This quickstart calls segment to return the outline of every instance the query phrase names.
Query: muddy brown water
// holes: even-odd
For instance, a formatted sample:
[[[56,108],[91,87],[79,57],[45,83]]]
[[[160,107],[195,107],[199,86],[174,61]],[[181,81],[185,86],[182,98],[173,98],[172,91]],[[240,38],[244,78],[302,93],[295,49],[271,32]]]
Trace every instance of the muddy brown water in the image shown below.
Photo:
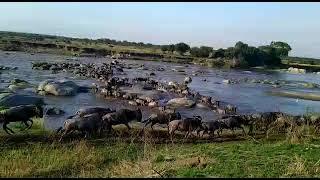
[[[305,113],[308,107],[313,111],[320,112],[320,101],[315,101],[273,96],[266,93],[268,91],[273,89],[272,85],[251,83],[227,84],[221,83],[225,79],[241,80],[245,78],[252,79],[286,80],[293,83],[304,82],[315,83],[320,84],[320,75],[312,74],[291,74],[280,72],[261,72],[237,70],[226,70],[216,69],[194,65],[184,65],[172,63],[134,60],[119,60],[137,67],[143,64],[148,70],[141,68],[124,69],[123,73],[117,71],[116,76],[133,78],[138,77],[147,77],[153,71],[156,75],[151,77],[154,79],[162,81],[173,81],[182,82],[186,76],[192,76],[192,82],[188,86],[193,90],[195,90],[204,95],[208,95],[237,106],[239,113],[278,111],[286,112],[292,114],[300,114]],[[7,88],[11,79],[18,78],[28,81],[36,87],[41,81],[49,79],[64,79],[71,80],[80,85],[89,86],[96,81],[93,79],[86,79],[77,77],[72,74],[65,72],[61,72],[54,74],[48,71],[33,70],[31,62],[38,62],[42,61],[51,62],[74,62],[102,64],[104,62],[111,62],[113,59],[101,58],[82,57],[69,60],[70,57],[57,55],[37,53],[33,55],[29,53],[19,52],[8,52],[0,51],[0,65],[19,68],[15,70],[1,71],[0,78],[0,88]],[[80,93],[75,96],[67,97],[45,96],[45,102],[50,106],[58,107],[66,111],[66,114],[59,116],[45,116],[45,127],[55,129],[61,126],[66,117],[74,113],[80,108],[92,106],[98,106],[107,107],[115,109],[126,108],[134,109],[135,107],[129,105],[127,101],[116,99],[103,99],[91,93]],[[177,110],[184,116],[201,115],[203,119],[208,121],[216,118],[216,114],[207,108],[197,106],[194,108],[178,108]],[[320,89],[309,89],[292,86],[283,86],[278,89],[308,92],[318,92]],[[143,114],[143,120],[155,109],[145,107],[141,107]],[[141,95],[150,95],[154,94],[159,95],[159,93],[154,91],[143,91],[138,87],[135,91],[139,91]],[[34,88],[29,88],[20,90],[16,93],[30,94],[34,94]],[[164,94],[161,101],[163,104],[175,96]],[[161,66],[166,71],[157,71]],[[198,76],[193,76],[195,72]]]

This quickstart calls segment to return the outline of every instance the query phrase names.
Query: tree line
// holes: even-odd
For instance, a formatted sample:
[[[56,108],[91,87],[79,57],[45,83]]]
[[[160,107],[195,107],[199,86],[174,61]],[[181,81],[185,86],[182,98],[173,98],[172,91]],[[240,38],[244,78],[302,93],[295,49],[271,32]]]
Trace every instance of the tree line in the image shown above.
[[[27,38],[32,40],[41,41],[48,39],[58,41],[62,41],[68,44],[73,43],[70,41],[77,41],[83,43],[90,44],[101,43],[106,44],[111,46],[114,45],[131,46],[140,47],[144,47],[160,49],[165,53],[177,53],[181,55],[186,55],[187,52],[193,57],[203,58],[224,59],[233,60],[234,66],[248,66],[271,65],[280,65],[282,57],[287,57],[289,52],[292,50],[289,44],[279,41],[272,41],[269,45],[261,46],[257,47],[251,46],[240,41],[236,43],[234,47],[214,49],[211,47],[206,46],[194,47],[190,47],[187,43],[181,42],[176,44],[162,45],[156,45],[149,43],[137,42],[121,41],[105,38],[98,39],[78,38],[65,37],[61,36],[45,35],[28,33],[24,33],[10,32],[0,31],[0,35],[4,37],[7,36],[18,36]]]
[[[291,49],[290,45],[284,42],[277,41],[272,41],[269,45],[261,46],[257,47],[251,46],[240,41],[235,44],[235,47],[230,47],[225,49],[221,48],[215,50],[211,47],[205,46],[195,47],[191,47],[187,44],[182,42],[177,44],[165,45],[161,46],[161,50],[164,52],[169,52],[173,53],[175,51],[182,55],[189,51],[191,56],[196,57],[205,58],[224,59],[233,60],[233,66],[252,66],[269,65],[269,66],[281,64],[281,57],[287,57],[289,53],[292,49]]]

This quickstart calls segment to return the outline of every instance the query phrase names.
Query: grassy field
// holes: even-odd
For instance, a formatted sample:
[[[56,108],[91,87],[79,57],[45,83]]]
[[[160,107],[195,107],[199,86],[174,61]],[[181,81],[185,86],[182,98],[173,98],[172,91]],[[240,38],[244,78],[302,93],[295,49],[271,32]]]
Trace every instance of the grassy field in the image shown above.
[[[283,58],[281,62],[282,62],[283,65],[289,67],[293,67],[302,69],[306,69],[308,71],[320,71],[320,59],[310,58],[292,57],[285,57],[287,58]]]
[[[230,135],[224,134],[224,142],[208,139],[203,141],[192,139],[188,141],[177,141],[173,143],[169,141],[160,142],[157,138],[153,138],[146,133],[144,139],[138,138],[136,129],[129,133],[125,129],[118,128],[119,132],[123,132],[115,138],[106,137],[83,140],[74,137],[67,139],[61,143],[57,142],[59,137],[45,130],[41,119],[37,119],[31,130],[19,132],[18,128],[23,128],[18,124],[11,125],[17,134],[11,136],[5,134],[3,130],[0,131],[0,177],[319,177],[320,167],[320,142],[317,136],[305,136],[301,140],[297,136],[275,135],[264,138],[241,137],[227,140]],[[154,132],[153,136],[164,136],[165,132]]]

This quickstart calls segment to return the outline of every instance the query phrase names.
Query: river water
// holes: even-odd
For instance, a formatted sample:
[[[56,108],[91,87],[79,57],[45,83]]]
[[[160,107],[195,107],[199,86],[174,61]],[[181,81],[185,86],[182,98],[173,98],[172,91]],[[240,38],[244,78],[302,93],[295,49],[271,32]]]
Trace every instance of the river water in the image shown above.
[[[278,111],[286,112],[292,114],[300,114],[305,113],[308,108],[315,112],[320,112],[320,101],[315,101],[275,96],[266,93],[275,88],[268,84],[260,84],[243,82],[236,84],[226,84],[221,82],[225,79],[239,80],[244,79],[272,80],[284,80],[292,84],[296,84],[300,82],[304,82],[320,84],[320,75],[314,74],[291,74],[284,72],[251,71],[235,70],[226,70],[216,69],[194,65],[184,65],[171,63],[148,61],[124,60],[120,60],[130,64],[144,64],[149,70],[138,69],[134,68],[130,69],[124,69],[124,74],[118,76],[133,78],[136,77],[146,77],[151,71],[157,74],[152,78],[163,81],[173,81],[182,82],[186,76],[191,76],[193,80],[189,85],[190,88],[197,91],[201,94],[208,95],[237,106],[240,113],[255,112]],[[36,86],[42,81],[48,79],[66,79],[71,80],[80,85],[90,85],[96,80],[88,79],[82,79],[65,72],[54,74],[48,71],[33,70],[31,62],[43,61],[52,62],[76,62],[101,64],[103,62],[111,62],[113,59],[101,58],[82,57],[75,60],[65,60],[70,57],[48,54],[34,54],[19,52],[8,52],[0,51],[0,65],[19,68],[16,70],[3,71],[0,75],[0,88],[6,88],[9,84],[10,80],[17,78],[25,80]],[[59,107],[67,112],[64,116],[46,118],[46,126],[54,128],[61,126],[65,117],[73,113],[81,107],[92,106],[101,106],[115,108],[117,109],[130,106],[122,100],[111,99],[109,100],[99,98],[90,93],[80,93],[75,96],[69,97],[65,97],[45,96],[45,102],[49,105]],[[192,109],[181,109],[182,115],[187,116],[198,114],[209,120],[216,114],[205,108],[194,108]],[[311,92],[315,93],[319,92],[320,88],[307,88],[287,85],[276,89],[304,92]],[[17,92],[22,93],[34,94],[34,89],[30,88]],[[143,108],[143,120],[150,113],[149,108]],[[163,67],[166,71],[155,71],[158,67]],[[186,72],[180,72],[176,70],[182,70]],[[195,72],[198,76],[192,76]]]

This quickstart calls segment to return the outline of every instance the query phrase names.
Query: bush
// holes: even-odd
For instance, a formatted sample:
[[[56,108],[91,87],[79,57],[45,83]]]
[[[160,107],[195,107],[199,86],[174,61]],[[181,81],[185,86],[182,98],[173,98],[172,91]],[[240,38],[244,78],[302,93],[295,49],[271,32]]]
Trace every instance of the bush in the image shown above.
[[[175,51],[176,51],[181,54],[183,54],[189,50],[190,50],[190,46],[182,42],[177,44],[174,46]]]

